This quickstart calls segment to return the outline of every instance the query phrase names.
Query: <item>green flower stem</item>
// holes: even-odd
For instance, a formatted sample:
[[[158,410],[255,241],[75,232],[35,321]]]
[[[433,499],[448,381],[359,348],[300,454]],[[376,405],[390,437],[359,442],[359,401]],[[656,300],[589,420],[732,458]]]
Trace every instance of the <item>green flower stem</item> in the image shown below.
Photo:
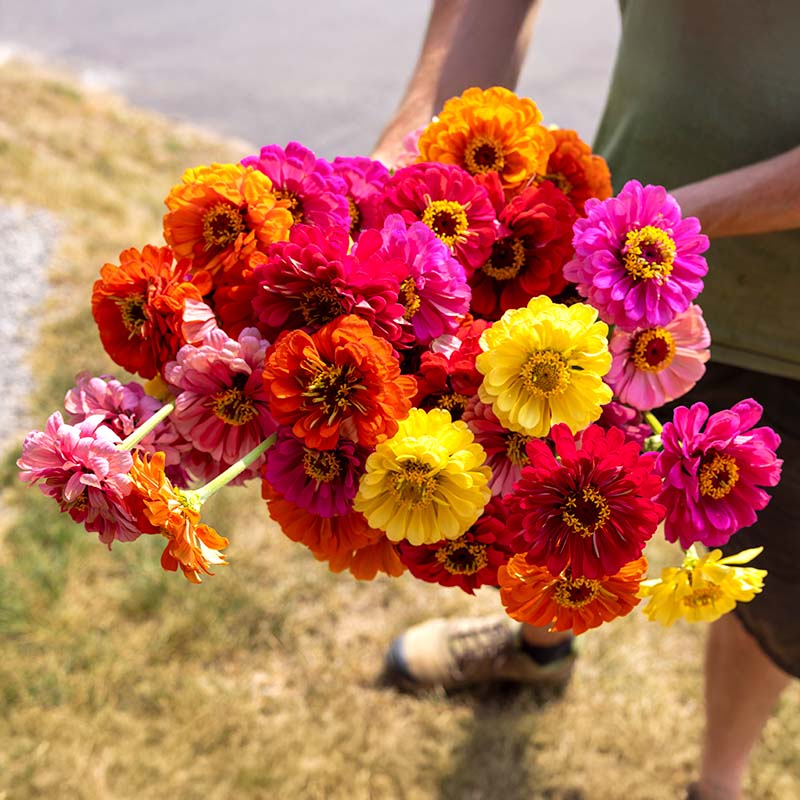
[[[169,416],[175,408],[175,404],[171,402],[163,406],[145,422],[134,430],[130,435],[117,445],[118,449],[130,451],[148,434],[161,422]]]
[[[194,492],[202,503],[206,502],[213,494],[226,485],[240,474],[255,461],[268,449],[273,445],[277,435],[273,434],[262,442],[242,458],[236,462],[215,478]]]
[[[646,421],[650,426],[652,430],[655,435],[661,435],[663,428],[663,426],[651,411],[644,412],[644,417]]]

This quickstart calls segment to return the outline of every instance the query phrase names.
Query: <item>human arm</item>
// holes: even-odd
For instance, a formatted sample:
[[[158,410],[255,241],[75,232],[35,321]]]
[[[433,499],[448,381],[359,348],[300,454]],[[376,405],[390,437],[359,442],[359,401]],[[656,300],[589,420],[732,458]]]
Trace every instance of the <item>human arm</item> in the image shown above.
[[[671,194],[677,199],[685,216],[699,217],[703,230],[711,239],[733,236],[766,233],[800,227],[800,146],[774,157],[671,190]]]
[[[498,5],[483,0],[433,0],[432,9],[422,48],[404,96],[374,149],[373,157],[392,164],[402,149],[401,145],[404,135],[427,123],[449,97],[460,94],[470,86],[488,87],[498,85],[513,89],[516,84],[532,32],[533,22],[540,0],[506,0]]]

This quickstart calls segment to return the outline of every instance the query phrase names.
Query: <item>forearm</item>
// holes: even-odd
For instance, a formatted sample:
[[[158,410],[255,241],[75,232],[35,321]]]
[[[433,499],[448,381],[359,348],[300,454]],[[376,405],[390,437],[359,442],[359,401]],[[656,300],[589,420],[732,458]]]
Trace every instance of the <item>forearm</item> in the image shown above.
[[[764,233],[800,227],[800,146],[772,158],[671,190],[681,206],[684,216],[698,216],[705,233],[712,238]]]

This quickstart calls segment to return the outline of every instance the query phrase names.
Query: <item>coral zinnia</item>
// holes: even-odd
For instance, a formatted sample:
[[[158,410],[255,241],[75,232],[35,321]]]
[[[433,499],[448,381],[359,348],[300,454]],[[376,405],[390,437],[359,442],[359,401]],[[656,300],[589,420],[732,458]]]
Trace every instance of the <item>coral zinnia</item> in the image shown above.
[[[341,435],[367,447],[371,447],[397,431],[398,421],[406,417],[416,386],[412,378],[400,375],[399,365],[388,342],[373,335],[368,322],[353,316],[345,316],[331,322],[312,335],[299,331],[285,331],[267,353],[263,377],[269,389],[270,412],[279,424],[291,426],[293,434],[302,439],[308,447],[322,450],[333,449]]]
[[[665,424],[662,433],[663,450],[658,457],[658,469],[664,479],[664,486],[657,499],[668,507],[664,533],[668,541],[679,541],[685,549],[696,541],[712,547],[724,545],[735,532],[756,522],[756,512],[768,504],[770,497],[762,487],[776,486],[780,478],[782,462],[775,454],[781,438],[769,427],[755,427],[762,415],[763,408],[753,399],[746,399],[726,410],[710,415],[705,403],[696,403],[689,408],[681,406],[675,410],[673,420]]]
[[[448,246],[469,275],[488,258],[495,236],[495,212],[487,191],[465,171],[457,166],[431,163],[419,163],[397,171],[385,185],[381,211],[384,217],[399,212],[408,224],[421,220]]]
[[[472,86],[460,96],[448,100],[440,113],[421,134],[418,143],[421,161],[434,161],[458,165],[471,174],[478,175],[494,172],[498,173],[505,190],[514,191],[537,173],[545,173],[548,157],[555,145],[550,132],[541,123],[542,115],[535,103],[527,98],[520,98],[508,89],[496,86],[485,90]]]
[[[452,422],[449,412],[438,409],[427,412],[413,408],[391,439],[379,445],[369,458],[353,507],[364,514],[371,526],[385,530],[391,542],[406,539],[413,544],[433,543],[443,538],[454,539],[462,535],[480,516],[491,494],[488,485],[491,470],[483,465],[485,452],[476,442],[464,422]]]
[[[690,390],[705,373],[705,364],[710,356],[710,336],[699,305],[693,304],[663,327],[642,328],[631,333],[615,328],[609,342],[609,348],[613,358],[612,365],[606,379],[620,400],[634,408],[646,411],[656,408],[681,396]]]
[[[523,554],[518,554],[511,559],[507,565],[500,568],[499,575],[501,601],[511,618],[538,627],[547,627],[552,631],[572,630],[577,635],[604,623],[627,614],[639,603],[637,591],[647,568],[647,562],[644,556],[626,564],[614,575],[592,578],[572,576],[569,568],[555,576],[547,569],[528,562]]]
[[[572,576],[593,579],[616,574],[625,564],[638,558],[664,515],[665,508],[653,500],[662,483],[655,469],[655,453],[640,454],[638,444],[625,441],[624,433],[615,429],[604,431],[595,424],[582,433],[580,450],[566,426],[558,424],[551,431],[557,459],[544,441],[532,440],[527,447],[531,464],[525,467],[513,492],[505,497],[509,510],[509,527],[517,533],[517,551],[527,550],[528,562],[548,568],[553,575],[560,575],[569,566]]]
[[[564,267],[564,277],[578,284],[578,291],[598,310],[605,321],[627,330],[645,327],[666,325],[679,313],[684,311],[703,288],[703,277],[709,269],[703,254],[708,248],[708,238],[700,232],[700,222],[694,217],[682,218],[678,203],[662,186],[644,185],[634,180],[627,183],[616,197],[604,201],[590,200],[586,202],[586,218],[576,220],[573,242],[576,257]]]
[[[174,186],[164,201],[169,210],[164,217],[164,238],[172,247],[178,257],[191,257],[193,270],[205,269],[213,274],[246,261],[247,257],[256,250],[265,250],[270,243],[284,240],[293,221],[290,211],[278,202],[270,177],[253,168],[235,164],[214,164],[186,170],[182,177],[183,183]]]
[[[719,548],[699,557],[693,544],[686,553],[682,566],[664,568],[660,579],[653,579],[642,582],[639,592],[640,598],[650,598],[650,602],[642,610],[652,620],[670,626],[681,617],[692,622],[700,621],[711,622],[733,609],[737,602],[749,602],[763,587],[766,570],[740,566],[753,560],[763,551],[761,547],[746,550],[724,558]]]
[[[480,344],[484,351],[477,358],[477,368],[485,377],[479,389],[480,401],[492,405],[495,415],[505,427],[536,437],[546,436],[552,425],[564,422],[576,433],[601,415],[601,406],[612,399],[612,390],[601,381],[612,363],[607,347],[607,325],[597,321],[597,311],[584,303],[567,306],[554,303],[545,295],[530,300],[526,307],[506,311],[502,318],[483,333]]]

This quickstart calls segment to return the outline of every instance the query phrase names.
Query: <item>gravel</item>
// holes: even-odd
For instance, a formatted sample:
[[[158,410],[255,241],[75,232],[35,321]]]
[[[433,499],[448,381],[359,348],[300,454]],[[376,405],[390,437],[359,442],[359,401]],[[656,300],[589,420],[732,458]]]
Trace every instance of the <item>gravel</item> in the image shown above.
[[[48,291],[48,264],[59,234],[58,220],[47,211],[18,205],[0,205],[0,279],[3,288],[4,308],[0,318],[0,341],[2,345],[2,358],[0,372],[0,444],[10,446],[12,437],[20,439],[26,428],[34,424],[42,426],[44,421],[34,421],[29,418],[26,401],[35,383],[28,361],[28,352],[35,341],[38,331],[38,311]]]

